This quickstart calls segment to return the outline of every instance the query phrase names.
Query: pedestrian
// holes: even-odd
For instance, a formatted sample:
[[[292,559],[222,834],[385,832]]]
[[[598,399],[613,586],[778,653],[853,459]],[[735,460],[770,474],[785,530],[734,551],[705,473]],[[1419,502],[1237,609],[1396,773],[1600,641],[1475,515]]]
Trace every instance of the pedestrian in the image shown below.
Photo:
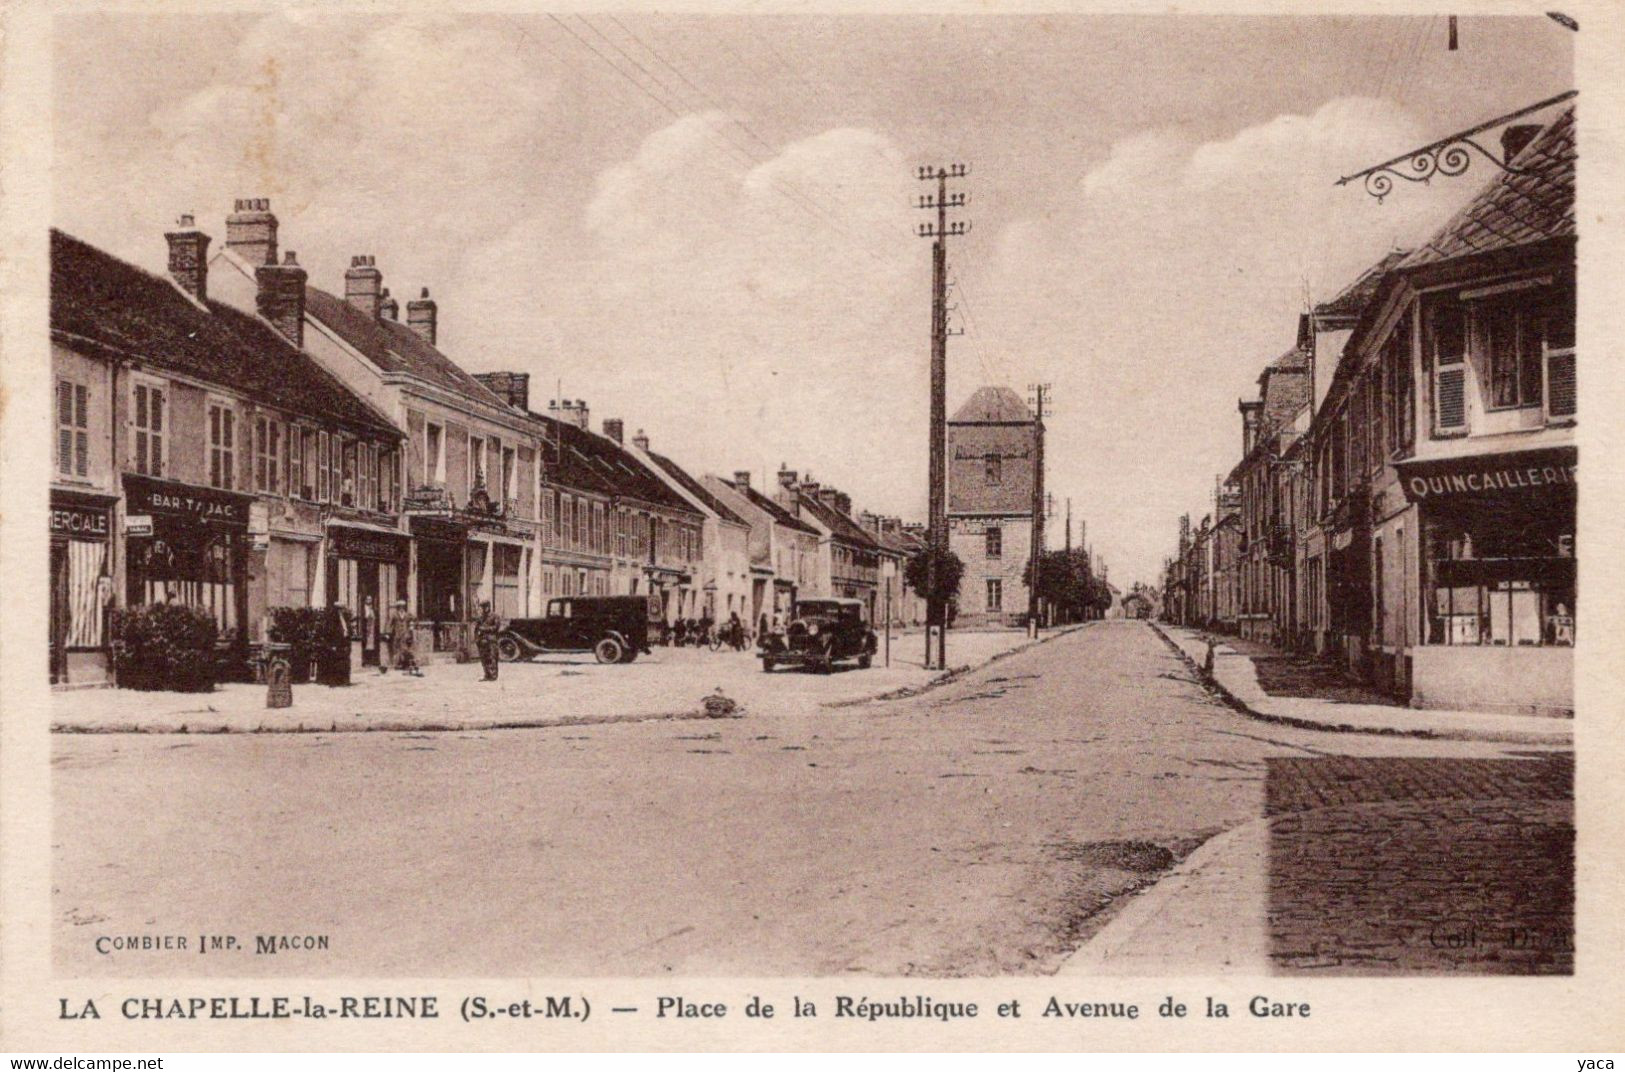
[[[388,626],[388,641],[390,649],[390,662],[404,674],[421,677],[422,673],[415,657],[415,623],[407,609],[407,600],[397,599]],[[387,673],[388,665],[381,660],[381,672]]]
[[[487,600],[480,603],[480,612],[474,627],[476,641],[484,673],[483,681],[495,681],[498,677],[499,663],[497,645],[497,639],[503,628],[502,621],[492,608],[491,602]]]
[[[687,632],[687,628],[686,619],[678,618],[675,623],[673,631],[675,642],[675,646],[681,647],[685,644]]]

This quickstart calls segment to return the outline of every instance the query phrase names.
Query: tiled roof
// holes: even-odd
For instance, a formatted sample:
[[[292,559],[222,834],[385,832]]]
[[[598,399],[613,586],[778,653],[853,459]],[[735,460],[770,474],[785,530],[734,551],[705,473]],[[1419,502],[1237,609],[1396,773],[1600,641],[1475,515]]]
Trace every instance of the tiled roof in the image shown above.
[[[976,391],[960,408],[951,419],[951,423],[1004,422],[1029,422],[1033,420],[1033,414],[1014,390],[1004,386],[984,386]]]
[[[1571,105],[1551,122],[1510,163],[1515,172],[1498,172],[1492,182],[1427,241],[1404,260],[1399,267],[1409,269],[1469,255],[1526,245],[1545,240],[1576,236],[1574,209],[1576,151],[1574,128],[1574,110]]]
[[[1310,358],[1308,351],[1302,348],[1294,347],[1271,362],[1268,368],[1273,371],[1292,372],[1300,372],[1305,371],[1309,368]]]
[[[482,404],[507,410],[506,403],[407,325],[387,318],[373,318],[341,298],[315,287],[306,285],[306,313],[321,321],[385,372],[403,372]]]
[[[741,525],[749,524],[727,506],[699,481],[696,480],[669,457],[647,450],[649,457],[687,491],[725,521]]]
[[[545,470],[551,482],[601,494],[630,497],[652,505],[695,515],[700,514],[687,500],[675,492],[637,457],[610,439],[582,428],[571,422],[530,412],[530,417],[538,424]]]
[[[818,530],[799,519],[770,498],[752,487],[744,486],[732,481],[723,481],[740,493],[754,506],[768,513],[775,523],[812,535],[820,535]]]
[[[325,418],[397,437],[401,432],[384,416],[263,321],[214,300],[199,305],[168,279],[162,279],[53,228],[51,232],[51,329],[116,349],[150,365],[237,389],[253,399],[291,414]]]
[[[872,535],[847,516],[817,500],[813,495],[798,495],[800,505],[837,538],[868,548],[876,549],[880,547]]]
[[[1410,251],[1402,249],[1394,249],[1364,272],[1351,284],[1333,299],[1315,306],[1314,312],[1317,317],[1355,317],[1376,295],[1386,274],[1408,256]]]

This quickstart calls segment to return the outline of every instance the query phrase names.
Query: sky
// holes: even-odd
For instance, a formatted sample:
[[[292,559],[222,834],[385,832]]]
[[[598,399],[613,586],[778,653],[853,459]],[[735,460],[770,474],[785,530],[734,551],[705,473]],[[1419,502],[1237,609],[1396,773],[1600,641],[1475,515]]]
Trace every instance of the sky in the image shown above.
[[[951,240],[949,413],[982,383],[1051,384],[1047,479],[1057,507],[1047,538],[1058,546],[1066,499],[1114,583],[1153,582],[1186,510],[1199,518],[1241,449],[1238,398],[1255,395],[1260,368],[1291,346],[1304,302],[1328,300],[1389,249],[1419,243],[1493,175],[1481,160],[1463,177],[1400,187],[1381,204],[1337,177],[1573,87],[1572,32],[1544,17],[1462,17],[1452,53],[1443,17],[1017,16],[713,16],[619,13],[434,16],[289,14],[57,17],[53,224],[155,272],[165,267],[164,231],[185,211],[220,242],[234,198],[267,196],[312,283],[340,294],[351,255],[370,253],[402,302],[427,285],[439,305],[441,347],[469,370],[531,372],[533,409],[556,395],[588,402],[594,424],[615,416],[692,470],[771,476],[782,463],[851,494],[858,508],[923,520],[925,504],[931,244],[916,237],[919,165],[965,163],[968,234]]]

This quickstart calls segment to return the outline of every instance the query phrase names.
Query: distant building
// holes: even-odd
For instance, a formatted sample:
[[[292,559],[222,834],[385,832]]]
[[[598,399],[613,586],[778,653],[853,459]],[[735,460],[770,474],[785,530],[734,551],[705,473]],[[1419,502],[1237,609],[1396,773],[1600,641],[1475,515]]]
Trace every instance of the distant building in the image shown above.
[[[1026,573],[1032,547],[1032,506],[1037,457],[1037,422],[1026,404],[1009,387],[983,386],[972,395],[947,423],[947,515],[951,549],[966,566],[958,599],[957,625],[1012,623],[1027,612],[1028,604]]]

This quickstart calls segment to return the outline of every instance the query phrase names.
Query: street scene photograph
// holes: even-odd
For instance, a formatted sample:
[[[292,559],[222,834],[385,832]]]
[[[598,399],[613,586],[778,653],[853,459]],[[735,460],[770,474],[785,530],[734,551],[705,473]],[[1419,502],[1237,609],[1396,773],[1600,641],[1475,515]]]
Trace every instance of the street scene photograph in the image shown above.
[[[49,413],[36,413],[48,494],[48,638],[32,633],[50,738],[49,964],[71,978],[1252,977],[1573,976],[1576,970],[1575,655],[1583,627],[1577,580],[1577,166],[1583,111],[1570,15],[701,14],[608,9],[431,15],[296,8],[239,13],[58,12],[52,19],[49,265]]]

